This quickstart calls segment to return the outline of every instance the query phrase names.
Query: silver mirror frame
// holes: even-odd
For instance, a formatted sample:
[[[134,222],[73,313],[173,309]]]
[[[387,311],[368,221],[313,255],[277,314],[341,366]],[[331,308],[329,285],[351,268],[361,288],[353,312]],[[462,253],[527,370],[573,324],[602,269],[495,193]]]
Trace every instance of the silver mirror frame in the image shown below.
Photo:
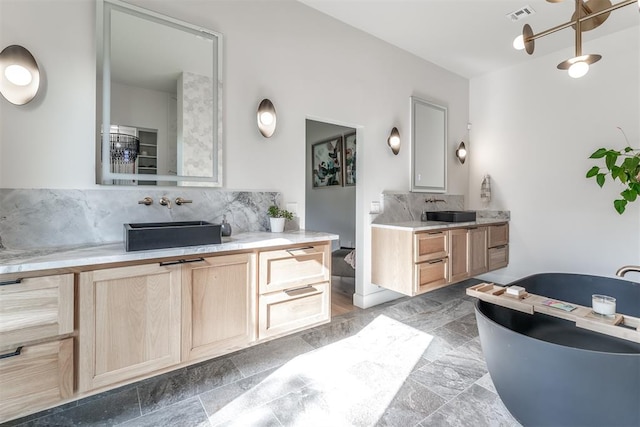
[[[430,102],[412,95],[410,100],[411,156],[411,192],[420,192],[446,193],[447,189],[447,175],[448,117],[447,107]],[[432,162],[434,169],[438,169],[437,179],[430,183],[424,184],[420,184],[416,179],[416,175],[421,170],[417,164],[419,160],[417,153],[420,147],[424,147],[428,142],[432,149],[432,153],[435,158]],[[439,128],[432,130],[432,138],[436,134],[442,136],[442,141],[427,141],[424,134],[419,132],[419,127],[424,124],[424,117],[418,117],[419,107],[425,107],[431,110],[435,113],[443,116],[442,121],[438,123]]]
[[[111,27],[111,10],[118,10],[199,34],[204,37],[211,38],[213,42],[213,57],[216,62],[213,68],[214,93],[213,132],[214,136],[213,159],[213,169],[211,177],[184,176],[176,175],[144,175],[144,181],[189,182],[199,186],[223,187],[223,179],[222,150],[223,146],[222,111],[223,35],[219,33],[164,15],[117,0],[97,0],[96,15],[96,27],[97,55],[103,58],[103,70],[102,91],[103,95],[102,118],[102,145],[101,155],[96,159],[102,163],[97,175],[97,184],[107,184],[114,180],[135,180],[140,179],[140,174],[128,174],[111,172],[109,163],[100,159],[108,159],[110,155],[110,144],[109,137],[111,118],[111,80],[110,63],[111,39],[110,35]]]

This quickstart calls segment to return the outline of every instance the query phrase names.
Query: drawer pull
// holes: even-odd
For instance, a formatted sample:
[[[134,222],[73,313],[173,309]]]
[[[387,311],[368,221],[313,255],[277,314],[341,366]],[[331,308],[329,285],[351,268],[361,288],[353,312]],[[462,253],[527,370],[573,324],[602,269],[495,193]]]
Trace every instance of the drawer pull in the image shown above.
[[[507,245],[501,245],[494,248],[495,249],[502,249],[506,248]]]
[[[445,234],[442,231],[435,231],[431,232],[426,233],[430,235]]]
[[[8,285],[19,284],[21,283],[22,279],[14,279],[16,280],[0,282],[0,286]]]
[[[305,247],[290,249],[285,250],[292,255],[296,255],[294,253],[295,251],[299,251],[313,249],[313,246],[307,246]]]
[[[205,261],[205,259],[201,257],[202,258],[198,258],[186,260],[182,259],[174,261],[164,262],[160,262],[159,265],[162,266],[167,266],[181,264],[199,262]]]
[[[23,347],[21,346],[20,346],[13,352],[0,355],[0,359],[8,358],[20,355]]]
[[[442,263],[445,261],[442,259],[438,259],[440,260],[429,261],[428,264],[433,264]]]
[[[302,288],[291,289],[283,291],[284,292],[289,296],[293,297],[307,294],[316,292],[318,291],[315,287],[311,286],[307,286]]]

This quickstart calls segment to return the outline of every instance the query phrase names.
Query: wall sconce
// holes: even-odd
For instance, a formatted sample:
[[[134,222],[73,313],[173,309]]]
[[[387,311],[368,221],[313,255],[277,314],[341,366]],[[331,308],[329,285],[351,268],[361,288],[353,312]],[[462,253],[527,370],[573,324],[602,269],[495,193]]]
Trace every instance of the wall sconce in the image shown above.
[[[39,69],[35,59],[29,51],[23,47],[18,45],[12,45],[7,47],[0,52],[0,92],[6,100],[15,105],[24,105],[33,99],[38,92],[40,79]]]
[[[457,157],[461,164],[464,164],[467,156],[467,150],[465,145],[463,141],[461,141],[455,153],[456,157]]]
[[[527,23],[523,28],[522,34],[515,39],[513,43],[513,47],[519,50],[525,49],[529,55],[533,54],[535,45],[534,40],[572,26],[575,30],[575,56],[560,63],[557,68],[561,70],[567,70],[569,75],[574,78],[578,78],[584,76],[589,70],[590,65],[600,60],[603,56],[596,54],[582,55],[582,32],[592,30],[596,28],[606,21],[612,11],[637,2],[639,0],[624,0],[612,6],[611,0],[575,0],[575,11],[570,21],[534,35],[532,28]],[[564,0],[546,0],[551,3],[557,3]]]
[[[398,155],[400,148],[400,135],[398,129],[394,126],[387,140],[388,145],[391,149],[394,155]]]
[[[272,136],[275,130],[277,121],[276,112],[275,108],[272,102],[268,99],[263,99],[259,105],[257,112],[257,122],[258,128],[260,132],[264,137],[268,138]]]

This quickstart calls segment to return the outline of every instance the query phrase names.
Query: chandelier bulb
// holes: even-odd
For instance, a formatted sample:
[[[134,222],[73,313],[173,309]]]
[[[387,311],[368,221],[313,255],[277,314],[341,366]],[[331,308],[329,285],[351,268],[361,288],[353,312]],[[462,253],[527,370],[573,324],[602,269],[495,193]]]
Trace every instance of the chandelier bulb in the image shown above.
[[[578,78],[582,77],[588,73],[589,69],[589,64],[586,62],[582,61],[578,61],[573,64],[569,67],[568,72],[569,76],[573,78]]]
[[[525,47],[524,39],[523,35],[518,35],[513,41],[513,45],[514,49],[519,50],[523,50]]]

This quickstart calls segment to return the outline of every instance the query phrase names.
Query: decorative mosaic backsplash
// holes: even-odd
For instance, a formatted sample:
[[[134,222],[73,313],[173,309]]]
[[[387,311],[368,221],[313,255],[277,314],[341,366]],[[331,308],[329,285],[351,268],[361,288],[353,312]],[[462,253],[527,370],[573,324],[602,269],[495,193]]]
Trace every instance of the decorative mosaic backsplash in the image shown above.
[[[374,223],[389,223],[415,221],[420,221],[422,212],[429,211],[464,210],[464,196],[460,195],[453,195],[430,193],[394,192],[386,192],[382,194],[382,213],[375,218]],[[496,218],[509,220],[510,215],[509,211],[494,211],[476,210],[477,218]]]
[[[141,222],[187,221],[201,220],[220,224],[224,215],[231,225],[233,233],[269,230],[269,221],[266,213],[268,206],[279,200],[280,194],[276,192],[254,192],[188,188],[140,189],[106,188],[89,190],[9,189],[0,189],[0,245],[10,249],[26,249],[47,246],[58,246],[92,244],[123,241],[123,224]],[[164,195],[172,201],[171,209],[160,205],[159,200]],[[194,202],[179,206],[174,203],[177,196]],[[153,198],[153,204],[149,206],[137,203],[147,197]]]

